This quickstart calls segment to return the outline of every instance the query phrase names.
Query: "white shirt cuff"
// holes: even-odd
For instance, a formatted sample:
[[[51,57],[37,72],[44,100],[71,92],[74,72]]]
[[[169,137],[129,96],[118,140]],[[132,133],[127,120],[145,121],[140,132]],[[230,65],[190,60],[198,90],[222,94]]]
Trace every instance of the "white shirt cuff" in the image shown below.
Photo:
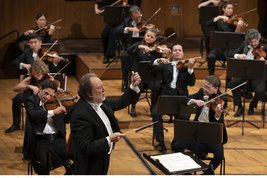
[[[157,61],[161,59],[156,59],[155,61],[154,59],[153,65],[158,65],[161,64]]]
[[[130,89],[131,89],[137,93],[137,95],[140,91],[140,88],[138,86],[134,87],[131,83],[130,85]]]
[[[239,54],[234,54],[234,58],[237,59],[239,58]]]
[[[124,29],[124,33],[128,33],[128,27],[125,27]]]
[[[190,69],[188,67],[188,73],[191,75],[194,71],[193,67],[192,69]]]
[[[111,141],[109,136],[107,136],[106,139],[108,142],[109,147],[109,151],[108,154],[111,154],[113,145]]]
[[[19,65],[19,69],[23,69],[23,66],[22,68],[23,63],[20,63]]]
[[[53,110],[48,110],[47,118],[50,118],[54,116],[54,114]]]
[[[189,105],[193,104],[193,99],[190,99],[187,103],[187,105]]]

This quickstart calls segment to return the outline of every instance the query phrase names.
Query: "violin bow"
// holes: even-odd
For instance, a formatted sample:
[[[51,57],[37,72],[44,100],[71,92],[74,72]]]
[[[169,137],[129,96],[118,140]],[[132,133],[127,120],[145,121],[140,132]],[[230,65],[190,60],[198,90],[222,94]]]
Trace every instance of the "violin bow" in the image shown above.
[[[53,77],[54,77],[61,73],[71,62],[69,61],[56,73],[55,74]]]
[[[238,15],[238,16],[242,16],[248,14],[249,13],[257,10],[257,8],[255,8],[250,10],[249,10]]]
[[[153,15],[152,13],[152,15],[145,23],[142,27],[143,29],[152,19],[161,9],[160,7],[156,12],[155,11]]]
[[[173,33],[172,34],[168,36],[164,39],[157,43],[160,44],[166,41],[170,38],[176,34],[175,32]]]
[[[58,40],[56,40],[47,50],[40,59],[41,61],[45,55],[57,44]]]
[[[245,82],[244,82],[237,86],[232,89],[229,90],[211,99],[205,102],[205,105],[211,102],[216,99],[221,97],[222,96],[223,96],[231,91],[232,91],[248,83],[248,81],[247,81]]]
[[[119,0],[115,2],[110,5],[111,7],[116,5],[117,4],[121,1],[123,0]]]
[[[33,33],[37,33],[39,31],[43,30],[45,28],[49,27],[49,26],[59,22],[63,20],[64,19],[61,19],[57,20],[45,26],[34,31]]]

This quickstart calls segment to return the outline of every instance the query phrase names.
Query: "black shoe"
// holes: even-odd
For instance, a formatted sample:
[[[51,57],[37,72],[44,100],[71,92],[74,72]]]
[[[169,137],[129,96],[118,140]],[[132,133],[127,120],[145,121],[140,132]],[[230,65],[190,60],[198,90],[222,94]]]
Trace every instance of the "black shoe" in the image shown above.
[[[238,117],[242,115],[243,113],[243,106],[242,108],[238,108],[235,114],[234,113],[234,117]]]
[[[249,115],[253,115],[254,113],[254,108],[253,107],[249,107],[248,114]]]
[[[132,106],[130,113],[131,118],[132,117],[136,117],[137,116],[136,112],[135,107]]]
[[[103,60],[103,64],[105,64],[109,63],[109,58],[105,56]]]
[[[154,146],[155,150],[162,152],[160,153],[165,153],[167,150],[165,145],[159,144]]]
[[[20,127],[15,125],[12,125],[11,127],[5,130],[5,133],[9,133],[13,132],[17,130],[20,130]]]

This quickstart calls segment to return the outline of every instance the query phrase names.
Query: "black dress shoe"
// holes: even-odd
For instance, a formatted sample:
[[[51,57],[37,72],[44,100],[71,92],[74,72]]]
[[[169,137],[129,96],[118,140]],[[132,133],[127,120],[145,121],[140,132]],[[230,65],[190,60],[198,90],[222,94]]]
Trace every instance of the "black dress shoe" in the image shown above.
[[[105,64],[109,63],[109,58],[108,57],[104,57],[103,62],[103,64]]]
[[[243,108],[238,108],[235,114],[234,113],[234,117],[238,117],[242,115],[243,113]]]
[[[17,130],[20,130],[20,127],[15,125],[12,125],[11,127],[5,130],[5,133],[9,133],[13,132]]]
[[[132,117],[136,117],[137,115],[135,108],[135,107],[132,106],[130,113],[131,118]]]
[[[159,144],[154,146],[155,150],[162,152],[160,153],[165,153],[167,150],[165,145]]]
[[[250,107],[248,111],[248,115],[253,115],[254,113],[254,108],[252,108]]]

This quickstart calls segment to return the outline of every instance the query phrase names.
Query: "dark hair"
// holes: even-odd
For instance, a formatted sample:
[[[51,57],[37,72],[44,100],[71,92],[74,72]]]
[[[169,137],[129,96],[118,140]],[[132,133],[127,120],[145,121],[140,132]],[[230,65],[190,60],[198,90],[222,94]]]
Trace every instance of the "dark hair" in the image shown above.
[[[37,21],[40,17],[44,16],[47,20],[47,17],[45,13],[41,12],[40,12],[36,14],[36,19]]]
[[[78,91],[78,95],[82,98],[90,101],[91,100],[89,96],[90,95],[92,95],[92,90],[93,86],[92,85],[91,78],[96,77],[96,74],[92,73],[88,73],[86,74],[81,77]]]
[[[182,47],[183,49],[183,47],[180,43],[176,42],[171,45],[171,50],[173,50],[173,47],[178,45]]]
[[[223,14],[223,9],[224,9],[229,5],[235,6],[234,5],[232,2],[228,1],[225,1],[220,4],[220,9],[219,7],[220,11],[220,14]]]
[[[33,34],[28,35],[27,40],[30,41],[32,39],[37,39],[41,41],[42,41],[42,37],[40,36],[36,33],[31,33]]]
[[[57,91],[57,84],[51,80],[47,79],[43,81],[42,81],[39,86],[41,86],[39,87],[43,90],[48,88],[53,89],[56,93]]]
[[[221,84],[221,80],[215,75],[210,75],[208,76],[207,76],[205,80],[209,82],[211,84],[212,84],[213,87],[218,87],[218,90],[220,88]]]

